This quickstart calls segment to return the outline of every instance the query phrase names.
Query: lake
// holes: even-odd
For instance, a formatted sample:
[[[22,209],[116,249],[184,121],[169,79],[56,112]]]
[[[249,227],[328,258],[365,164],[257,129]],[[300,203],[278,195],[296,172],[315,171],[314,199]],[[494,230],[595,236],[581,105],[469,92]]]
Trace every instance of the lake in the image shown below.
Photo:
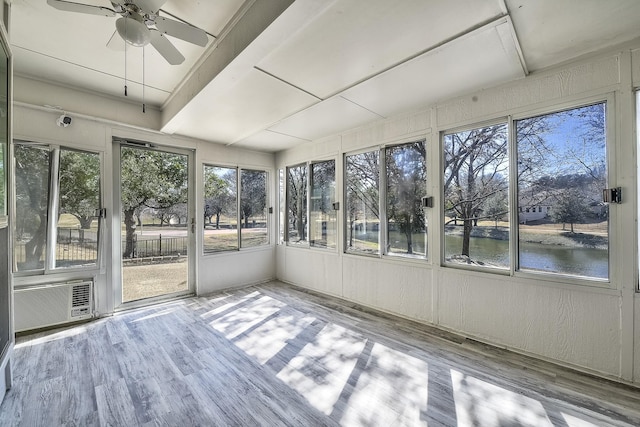
[[[520,245],[520,269],[524,271],[541,271],[605,279],[609,278],[609,267],[608,250],[582,247],[574,247],[523,242]],[[504,268],[509,268],[509,241],[487,238],[472,237],[470,243],[471,259]],[[459,254],[462,246],[462,235],[445,235],[446,258]],[[388,234],[393,253],[400,253],[406,249],[406,238],[403,233],[393,231]],[[424,253],[424,234],[413,234],[414,252],[419,253]],[[356,233],[355,238],[377,242],[377,231],[367,233]]]

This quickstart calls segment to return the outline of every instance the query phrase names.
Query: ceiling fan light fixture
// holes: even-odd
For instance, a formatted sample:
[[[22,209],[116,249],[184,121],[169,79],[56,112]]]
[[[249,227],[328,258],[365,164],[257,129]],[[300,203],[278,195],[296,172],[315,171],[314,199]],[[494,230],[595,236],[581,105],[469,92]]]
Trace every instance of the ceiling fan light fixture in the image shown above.
[[[120,36],[129,44],[139,47],[144,46],[150,42],[150,31],[144,23],[134,18],[130,14],[130,16],[120,18],[116,20],[116,29]]]

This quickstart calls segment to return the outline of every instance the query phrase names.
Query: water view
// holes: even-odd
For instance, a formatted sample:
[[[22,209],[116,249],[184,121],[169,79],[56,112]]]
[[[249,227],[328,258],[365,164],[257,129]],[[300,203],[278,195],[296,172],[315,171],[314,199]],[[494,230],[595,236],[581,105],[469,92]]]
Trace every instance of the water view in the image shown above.
[[[553,246],[539,243],[520,242],[520,262],[521,270],[557,272],[564,274],[606,279],[609,275],[608,249],[602,249],[582,247]],[[472,237],[470,241],[470,253],[473,260],[473,254],[482,254],[482,261],[489,265],[509,266],[509,241],[486,238],[476,238]],[[446,255],[447,260],[458,253],[462,245],[462,236],[447,235],[445,239]]]
[[[534,271],[557,272],[563,274],[605,279],[609,278],[609,267],[608,250],[604,248],[591,248],[587,247],[552,245],[529,242],[520,242],[520,266],[522,271]],[[501,268],[509,268],[509,241],[487,238],[470,237],[470,252],[472,260],[479,260],[486,265]],[[445,238],[445,257],[448,261],[459,254],[462,246],[462,236],[448,234]],[[406,237],[403,233],[391,231],[389,235],[389,242],[395,249],[406,248]],[[421,233],[413,234],[414,250],[416,254],[424,254],[425,235]],[[355,238],[377,243],[377,232],[369,232],[365,233],[356,233]]]

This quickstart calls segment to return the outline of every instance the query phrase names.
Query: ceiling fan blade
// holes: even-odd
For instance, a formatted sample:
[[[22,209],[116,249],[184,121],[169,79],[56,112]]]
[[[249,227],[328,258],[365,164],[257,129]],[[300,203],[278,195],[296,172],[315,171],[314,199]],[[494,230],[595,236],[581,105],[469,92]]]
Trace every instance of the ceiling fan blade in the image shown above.
[[[161,7],[166,3],[166,0],[135,0],[134,3],[143,11],[147,13],[151,13],[156,14]]]
[[[124,51],[125,49],[125,41],[120,36],[117,31],[118,30],[115,30],[106,45],[109,49],[116,51]]]
[[[71,2],[63,0],[47,0],[47,2],[50,6],[59,10],[73,12],[103,16],[112,17],[116,15],[115,11],[111,9],[106,7],[96,6],[78,3]]]
[[[156,50],[172,65],[178,65],[182,63],[185,59],[184,57],[177,49],[163,34],[155,30],[151,30],[151,43]]]
[[[155,19],[156,28],[163,33],[183,40],[200,46],[204,46],[208,43],[208,38],[205,31],[196,27],[177,21],[163,17],[159,16]]]

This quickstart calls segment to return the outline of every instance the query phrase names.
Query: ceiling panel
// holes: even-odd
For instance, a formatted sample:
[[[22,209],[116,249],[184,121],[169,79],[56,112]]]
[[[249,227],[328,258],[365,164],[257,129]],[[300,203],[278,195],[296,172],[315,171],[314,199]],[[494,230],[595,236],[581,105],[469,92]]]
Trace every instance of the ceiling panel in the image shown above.
[[[582,0],[578,2],[571,0],[541,0],[525,2],[512,0],[506,1],[529,70],[537,70],[598,50],[640,37],[639,23],[640,19],[640,0]]]
[[[161,8],[165,11],[180,18],[193,25],[203,29],[216,37],[219,36],[231,17],[237,13],[246,0],[181,0],[179,1],[167,1]]]
[[[512,27],[508,18],[501,18],[495,22],[412,60],[385,73],[379,75],[344,92],[341,96],[385,117],[415,108],[426,106],[444,98],[448,98],[495,85],[507,81],[523,77],[525,73],[513,34]]]
[[[22,49],[13,49],[15,69],[16,73],[40,79],[54,81],[70,87],[111,94],[124,100],[134,101],[142,103],[143,97],[142,85],[137,81],[127,80],[128,97],[124,97],[125,79],[95,70],[90,70],[72,63],[62,61],[58,59],[46,56]],[[160,106],[170,93],[153,87],[146,82],[144,90],[144,100],[147,105]],[[30,70],[41,68],[39,74],[31,75]]]
[[[243,77],[238,79],[233,86],[218,89],[215,93],[207,88],[195,96],[193,101],[189,104],[170,121],[164,130],[172,133],[183,134],[206,140],[223,143],[232,143],[247,137],[267,127],[280,119],[317,102],[317,99],[257,70],[253,69]]]
[[[262,151],[275,152],[293,147],[310,141],[267,130],[264,130],[248,137],[233,144],[234,147],[243,147]]]
[[[293,136],[305,140],[313,140],[373,121],[381,118],[381,117],[341,97],[334,97],[312,106],[292,116],[269,128],[270,130],[287,135]]]
[[[259,67],[323,99],[428,49],[504,14],[502,2],[498,0],[484,1],[471,0],[445,1],[406,0],[393,2],[386,0],[342,0],[335,2],[314,20],[294,34],[271,54],[259,63]]]

